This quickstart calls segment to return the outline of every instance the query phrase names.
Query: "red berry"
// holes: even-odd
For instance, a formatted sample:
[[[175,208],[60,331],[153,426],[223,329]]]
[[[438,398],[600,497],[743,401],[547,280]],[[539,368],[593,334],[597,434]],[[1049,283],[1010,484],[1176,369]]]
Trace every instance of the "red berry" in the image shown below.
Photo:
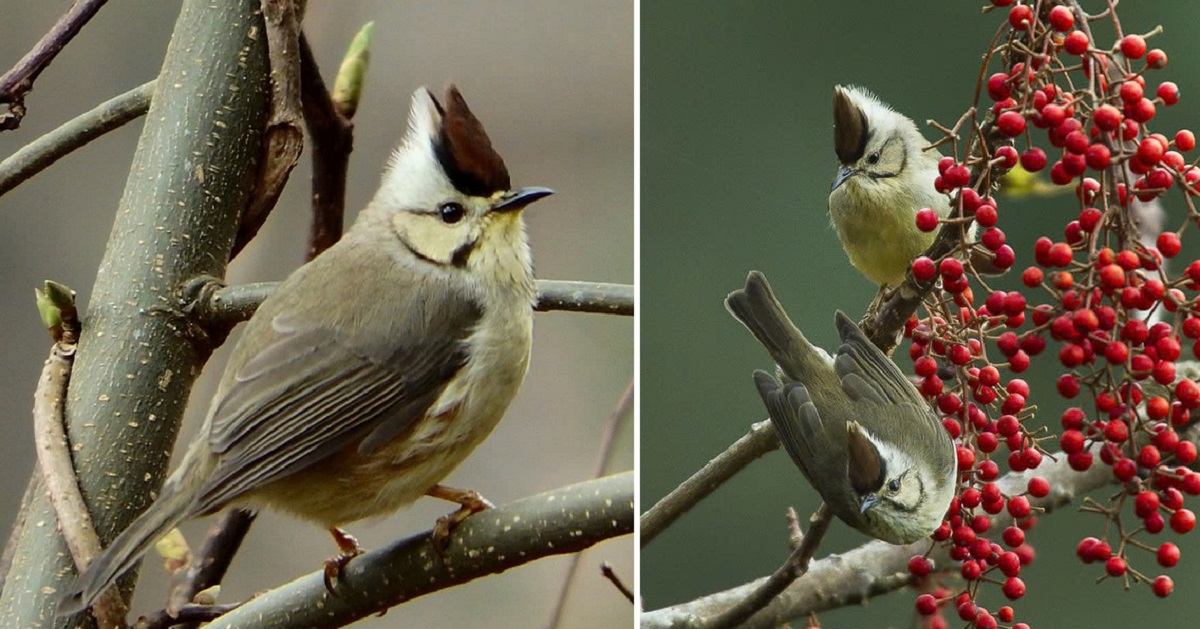
[[[1154,166],[1160,162],[1164,153],[1164,148],[1160,142],[1153,138],[1145,138],[1139,145],[1137,151],[1137,156],[1139,161],[1148,166]]]
[[[1023,152],[1020,157],[1020,162],[1023,168],[1030,172],[1038,172],[1045,168],[1047,161],[1046,153],[1040,148],[1034,147]]]
[[[1107,146],[1097,143],[1089,146],[1085,154],[1085,160],[1087,165],[1094,170],[1101,171],[1109,167],[1111,163],[1111,153]]]
[[[1008,137],[1014,137],[1020,135],[1025,131],[1026,123],[1024,116],[1017,112],[1013,111],[1007,111],[999,115],[997,122],[997,127],[1001,133]]]
[[[929,208],[921,208],[916,215],[916,226],[923,232],[932,232],[937,228],[939,221],[939,217],[933,209]]]
[[[1146,63],[1148,67],[1155,69],[1162,69],[1167,63],[1167,55],[1160,49],[1153,49],[1146,55]]]
[[[1174,141],[1175,143],[1175,147],[1181,151],[1187,152],[1193,150],[1196,144],[1195,136],[1192,131],[1185,129],[1176,133]]]
[[[916,598],[916,609],[919,614],[925,616],[931,616],[937,612],[938,606],[937,601],[933,595],[929,594],[922,594]]]
[[[1054,7],[1050,12],[1048,16],[1048,20],[1051,27],[1055,30],[1061,32],[1065,32],[1074,26],[1074,15],[1068,7],[1060,5]]]
[[[962,262],[956,258],[948,257],[941,260],[939,267],[939,271],[943,278],[949,280],[954,280],[964,276],[964,268]]]
[[[1193,409],[1200,405],[1200,385],[1189,379],[1183,379],[1176,384],[1175,391],[1176,398],[1187,408]]]
[[[1108,575],[1115,577],[1121,576],[1125,574],[1127,569],[1127,563],[1125,559],[1116,555],[1115,557],[1110,557],[1106,562],[1105,569]]]
[[[1181,555],[1180,550],[1176,544],[1169,542],[1165,542],[1157,549],[1156,557],[1159,564],[1164,567],[1172,567],[1177,565]]]
[[[1068,34],[1064,41],[1064,48],[1068,53],[1079,56],[1083,55],[1088,49],[1090,42],[1086,34],[1079,30],[1075,30]]]
[[[1158,494],[1152,491],[1147,490],[1137,493],[1134,500],[1135,506],[1135,512],[1137,516],[1144,519],[1157,512],[1160,502]]]
[[[926,256],[920,256],[913,261],[912,266],[912,272],[915,279],[921,282],[929,282],[937,275],[937,268],[933,261]]]
[[[1147,49],[1145,39],[1139,35],[1126,35],[1120,42],[1120,49],[1122,54],[1128,59],[1134,60],[1142,58],[1145,54]]]
[[[1155,116],[1156,110],[1155,104],[1149,99],[1143,97],[1139,100],[1128,105],[1126,111],[1127,116],[1136,122],[1141,123],[1147,122]]]
[[[914,555],[908,562],[908,568],[909,572],[918,578],[923,578],[927,576],[931,573],[933,566],[931,561],[927,558],[920,555]]]
[[[1189,441],[1181,441],[1175,449],[1175,456],[1177,461],[1185,465],[1189,465],[1197,460],[1197,448],[1195,444]]]
[[[1173,590],[1173,582],[1171,578],[1165,575],[1161,575],[1156,577],[1152,583],[1152,589],[1157,597],[1164,598],[1170,595]]]
[[[1191,510],[1182,508],[1175,511],[1170,517],[1169,522],[1172,529],[1177,533],[1184,534],[1192,530],[1196,523],[1196,516]]]
[[[1008,82],[1009,76],[1003,73],[995,73],[988,78],[987,85],[987,89],[989,96],[994,101],[1003,101],[1011,96],[1012,88]]]
[[[1028,516],[1031,511],[1031,507],[1028,498],[1021,496],[1014,496],[1007,501],[1007,512],[1013,517],[1019,519]]]
[[[1002,534],[1002,537],[1006,545],[1012,548],[1019,547],[1024,543],[1025,537],[1024,531],[1018,527],[1014,526],[1011,526],[1006,528]]]
[[[1172,232],[1163,232],[1158,237],[1156,243],[1158,249],[1163,256],[1167,258],[1172,258],[1180,252],[1182,245],[1179,234]]]
[[[1156,95],[1163,100],[1164,104],[1168,106],[1176,104],[1180,99],[1180,92],[1178,86],[1173,82],[1167,81],[1160,84],[1156,91]]]
[[[1142,84],[1134,80],[1129,80],[1122,82],[1117,92],[1123,101],[1128,104],[1135,103],[1144,97],[1144,88]]]
[[[1026,586],[1020,578],[1014,576],[1008,578],[1002,587],[1002,591],[1005,597],[1011,600],[1016,600],[1022,598],[1026,592]]]
[[[1019,4],[1012,7],[1008,16],[1008,22],[1014,29],[1025,30],[1034,23],[1034,17],[1032,9],[1027,5]]]
[[[1043,498],[1049,495],[1051,489],[1048,480],[1042,477],[1032,477],[1028,483],[1028,490],[1030,495],[1039,498]]]
[[[1112,105],[1105,104],[1097,107],[1093,115],[1093,120],[1100,129],[1107,131],[1112,131],[1117,129],[1120,125],[1123,118],[1121,111]]]
[[[1137,473],[1137,467],[1132,459],[1123,458],[1116,461],[1112,464],[1113,474],[1115,478],[1122,482],[1127,482],[1133,479]]]
[[[1139,451],[1138,458],[1138,464],[1145,469],[1152,469],[1156,468],[1161,460],[1161,455],[1157,447],[1150,445],[1146,445]]]
[[[996,149],[994,156],[1002,160],[999,165],[1005,169],[1011,169],[1018,163],[1018,154],[1015,148],[1006,144]],[[1186,151],[1191,149],[1182,149]]]

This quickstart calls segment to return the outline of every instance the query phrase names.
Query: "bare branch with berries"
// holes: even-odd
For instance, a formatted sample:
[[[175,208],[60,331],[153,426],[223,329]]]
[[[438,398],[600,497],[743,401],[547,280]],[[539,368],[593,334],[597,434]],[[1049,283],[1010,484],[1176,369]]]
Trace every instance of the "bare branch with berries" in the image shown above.
[[[746,626],[765,626],[851,603],[912,583],[922,588],[914,608],[924,627],[948,627],[945,609],[972,627],[1026,629],[1013,606],[1026,594],[1023,571],[1034,551],[1026,538],[1040,509],[1064,504],[1087,490],[1114,483],[1120,490],[1081,505],[1089,531],[1076,548],[1080,561],[1103,565],[1097,576],[1168,597],[1174,585],[1167,571],[1181,560],[1174,538],[1191,532],[1197,520],[1189,500],[1200,493],[1193,415],[1200,406],[1200,372],[1180,361],[1187,351],[1200,358],[1200,259],[1170,270],[1168,262],[1183,255],[1183,240],[1199,222],[1200,160],[1184,158],[1197,147],[1192,130],[1162,128],[1156,113],[1181,101],[1179,85],[1159,76],[1167,66],[1167,53],[1148,45],[1161,26],[1135,32],[1122,23],[1113,0],[1091,15],[1075,0],[991,0],[984,14],[1006,14],[983,56],[972,105],[953,126],[933,124],[944,136],[933,144],[949,148],[934,186],[955,208],[945,219],[932,209],[916,212],[917,229],[939,232],[931,248],[913,261],[905,282],[884,294],[862,328],[876,345],[889,352],[904,341],[918,388],[956,443],[959,486],[943,521],[930,539],[906,548],[873,542],[847,554],[821,559]],[[1000,179],[1018,168],[1073,192],[1062,238],[1041,237],[1033,246],[1032,264],[1020,271],[1021,290],[993,290],[984,275],[1015,267],[1018,256],[1000,225],[1005,212]],[[742,439],[744,456],[721,455],[720,475],[706,467],[667,499],[683,501],[668,512],[676,517],[726,479],[774,445],[772,438],[750,435]],[[758,587],[757,582],[643,615],[644,627],[700,623],[742,600]],[[1054,362],[1056,400],[1021,378],[1034,361]],[[1061,406],[1068,401],[1056,427],[1030,421],[1039,407]]]

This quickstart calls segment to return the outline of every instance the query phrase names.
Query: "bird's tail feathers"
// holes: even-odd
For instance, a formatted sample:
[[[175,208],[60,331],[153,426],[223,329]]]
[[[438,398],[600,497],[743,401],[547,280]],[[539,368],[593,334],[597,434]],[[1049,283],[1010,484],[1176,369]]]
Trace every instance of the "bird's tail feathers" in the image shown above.
[[[59,601],[57,613],[63,615],[81,612],[91,605],[105,589],[136,564],[142,557],[146,549],[166,534],[187,516],[192,497],[189,493],[172,489],[169,482],[164,488],[166,494],[162,495],[89,564]]]
[[[785,375],[794,380],[808,381],[808,373],[813,367],[815,361],[824,362],[814,347],[792,322],[775,296],[765,277],[759,271],[750,271],[744,287],[729,294],[724,302],[730,313],[743,324],[766,349]]]

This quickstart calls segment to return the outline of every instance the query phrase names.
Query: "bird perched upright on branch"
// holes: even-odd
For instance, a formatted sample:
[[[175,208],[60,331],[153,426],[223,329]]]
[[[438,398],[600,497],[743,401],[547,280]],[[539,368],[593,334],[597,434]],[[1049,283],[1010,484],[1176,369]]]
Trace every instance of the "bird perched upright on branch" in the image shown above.
[[[439,533],[489,504],[479,494],[438,485],[493,430],[524,380],[530,353],[535,286],[521,209],[552,192],[544,188],[512,189],[507,168],[455,85],[448,85],[441,103],[423,87],[413,95],[407,134],[389,162],[374,198],[339,242],[288,277],[254,314],[232,353],[203,427],[151,506],[90,564],[61,601],[60,612],[77,612],[90,604],[107,586],[137,563],[145,549],[185,518],[210,514],[228,506],[272,508],[319,523],[333,531],[343,554],[326,565],[327,584],[360,549],[338,526],[372,516],[390,513],[426,494],[458,502],[463,508],[439,522]]]
[[[833,100],[834,144],[839,164],[829,197],[830,218],[852,264],[869,279],[883,288],[896,286],[902,283],[913,259],[925,251],[933,243],[935,232],[922,232],[916,225],[917,211],[930,207],[941,219],[950,216],[951,208],[948,198],[935,189],[940,153],[935,149],[924,150],[928,143],[912,120],[894,110],[866,89],[853,86],[835,86]]]

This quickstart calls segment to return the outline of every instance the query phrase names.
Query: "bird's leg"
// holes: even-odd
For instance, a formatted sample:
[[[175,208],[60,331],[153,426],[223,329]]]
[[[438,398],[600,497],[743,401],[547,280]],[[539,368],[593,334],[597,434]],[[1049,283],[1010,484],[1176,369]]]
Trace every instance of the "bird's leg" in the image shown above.
[[[359,555],[363,554],[364,550],[359,545],[357,539],[347,532],[337,527],[328,529],[339,549],[339,554],[326,560],[324,568],[324,585],[329,593],[337,597],[336,584],[344,568],[351,560]]]
[[[477,492],[473,490],[464,490],[452,488],[441,485],[435,485],[426,492],[428,496],[458,503],[461,507],[454,512],[438,519],[433,530],[432,541],[439,550],[444,550],[448,542],[448,537],[455,527],[471,515],[493,508],[493,504]]]

